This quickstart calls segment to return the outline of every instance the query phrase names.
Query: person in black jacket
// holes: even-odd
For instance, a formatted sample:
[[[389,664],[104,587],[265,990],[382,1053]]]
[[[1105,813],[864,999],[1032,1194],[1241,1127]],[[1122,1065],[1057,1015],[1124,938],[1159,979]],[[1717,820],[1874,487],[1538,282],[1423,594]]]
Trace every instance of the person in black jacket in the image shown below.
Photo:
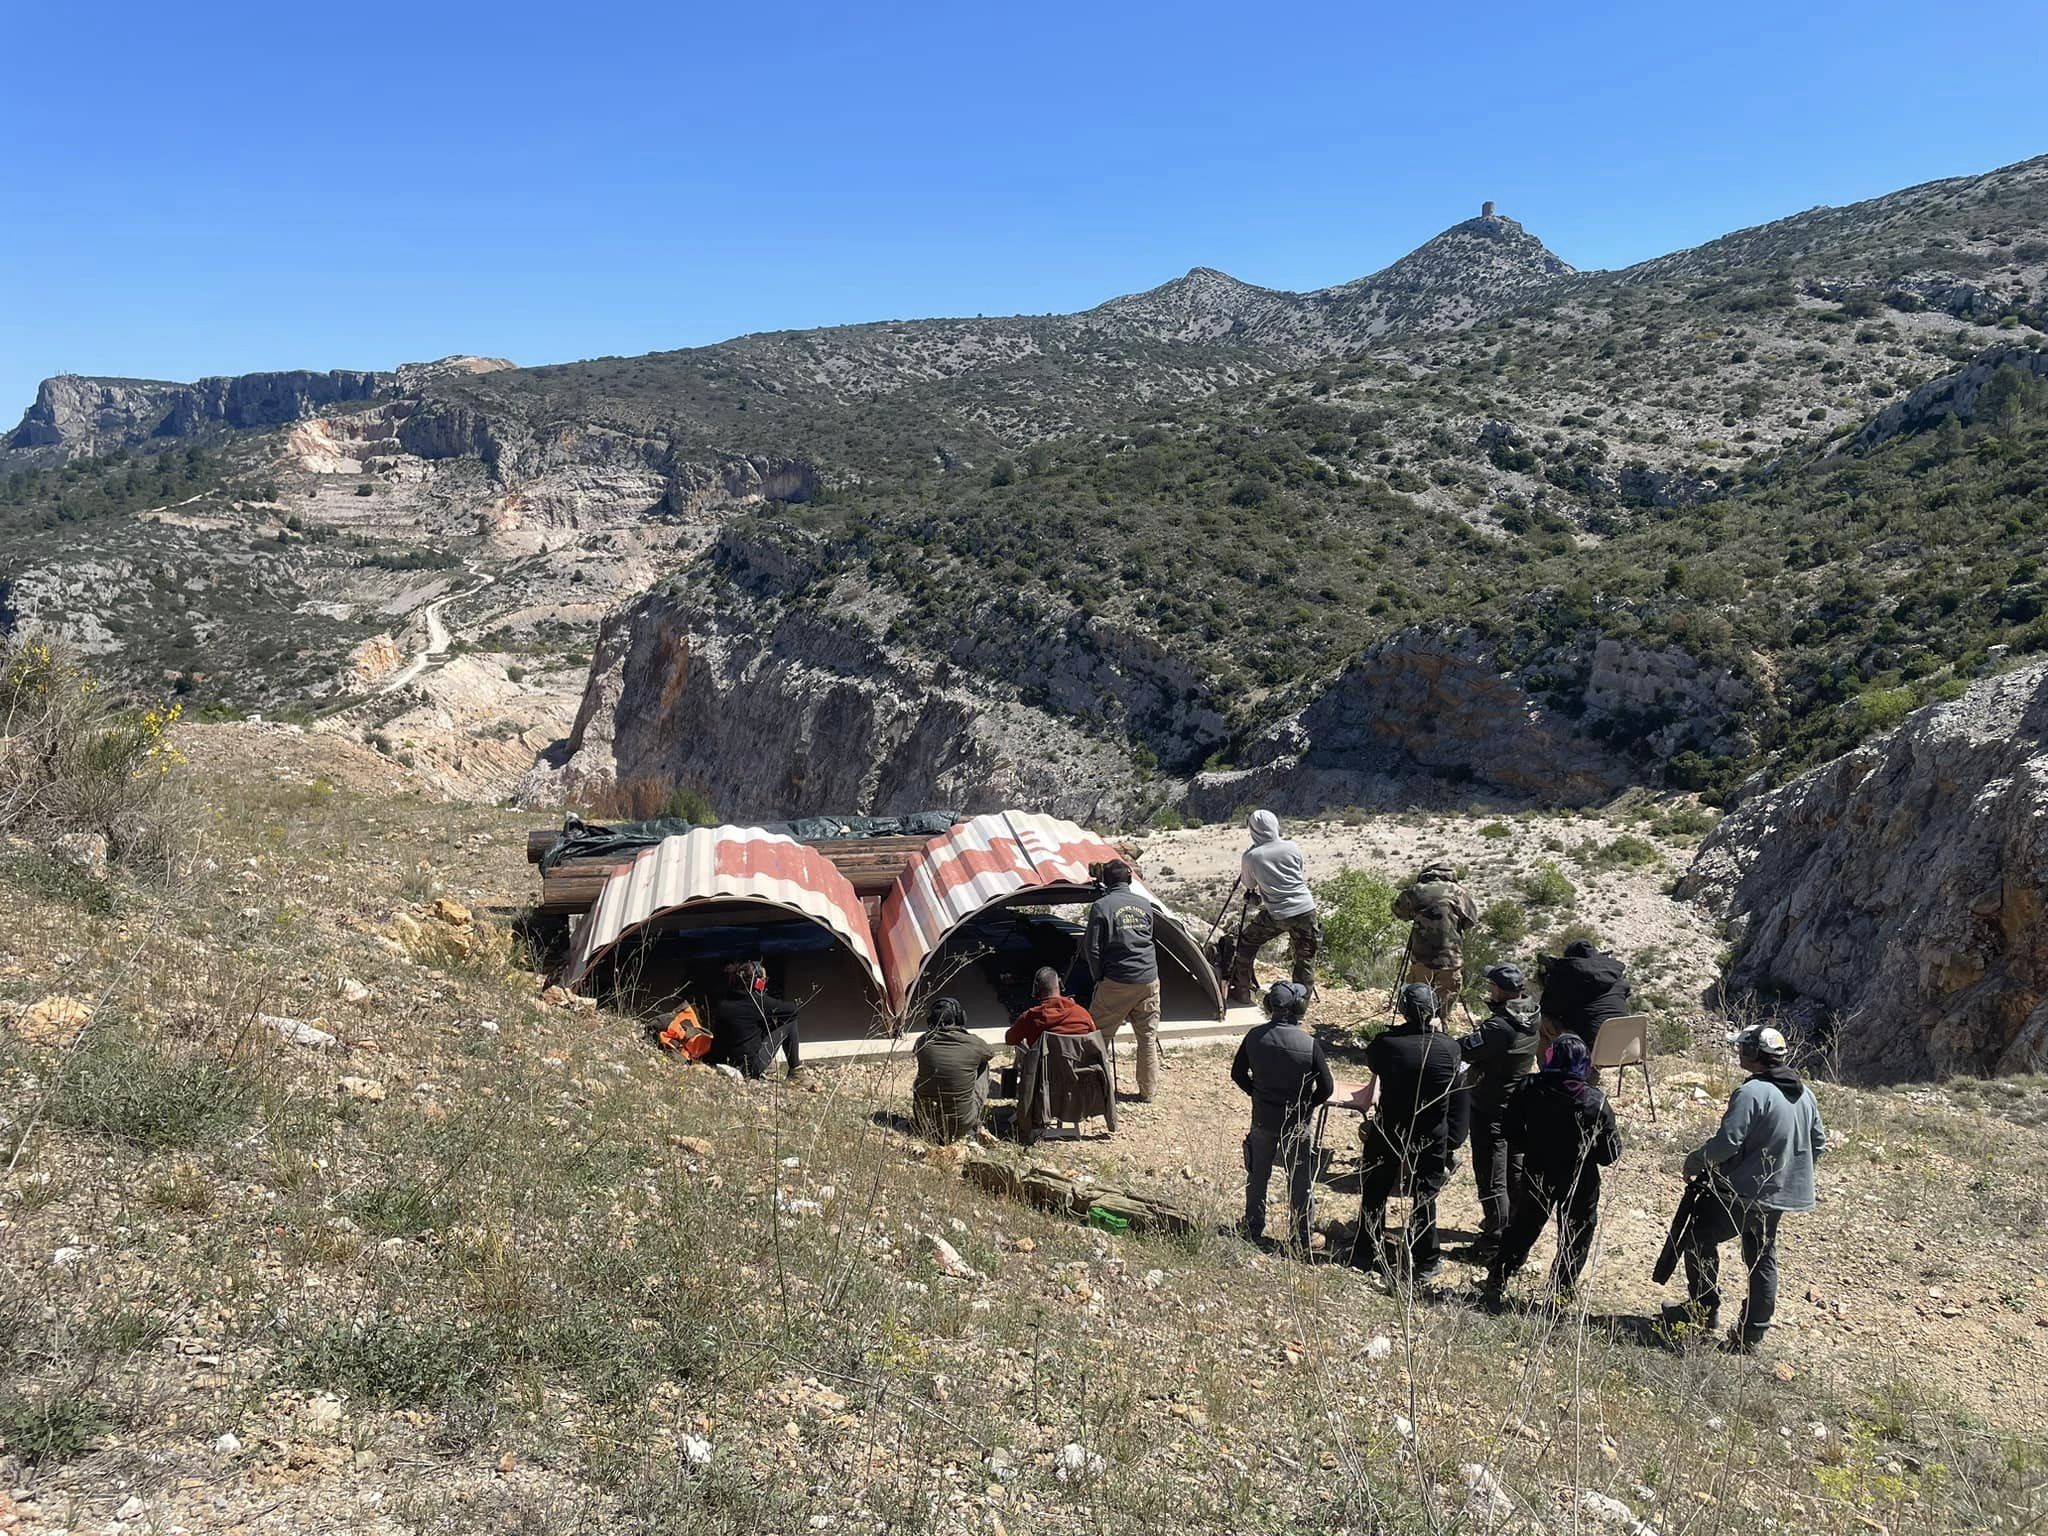
[[[1568,944],[1560,957],[1540,964],[1542,1015],[1545,1039],[1563,1031],[1577,1034],[1591,1050],[1602,1022],[1626,1014],[1630,988],[1623,963],[1615,957],[1599,951],[1588,941],[1578,940]]]
[[[788,1077],[795,1078],[802,1072],[796,1006],[768,993],[766,969],[757,958],[727,967],[727,994],[717,1003],[712,1016],[713,1047],[709,1061],[735,1067],[750,1079],[764,1076],[779,1049],[785,1059]]]
[[[1264,1242],[1267,1192],[1276,1162],[1285,1169],[1290,1197],[1292,1238],[1303,1254],[1310,1248],[1310,1196],[1316,1156],[1309,1128],[1314,1110],[1333,1096],[1334,1080],[1320,1043],[1302,1026],[1308,999],[1307,988],[1289,980],[1274,981],[1262,1000],[1268,1021],[1249,1030],[1240,1043],[1231,1068],[1232,1081],[1252,1100],[1252,1122],[1243,1147],[1248,1183],[1241,1232],[1249,1242]]]
[[[1524,1178],[1497,1254],[1489,1266],[1484,1292],[1489,1303],[1497,1305],[1508,1281],[1520,1270],[1554,1211],[1559,1219],[1558,1245],[1551,1278],[1552,1294],[1563,1299],[1575,1287],[1590,1254],[1597,1226],[1602,1167],[1618,1161],[1622,1148],[1613,1110],[1593,1080],[1590,1053],[1577,1034],[1561,1034],[1544,1053],[1539,1073],[1518,1083],[1510,1093],[1503,1118],[1505,1139],[1524,1154]]]
[[[1406,1171],[1411,1199],[1407,1251],[1411,1283],[1422,1284],[1441,1269],[1435,1206],[1448,1172],[1451,1095],[1461,1058],[1455,1041],[1433,1028],[1439,1003],[1433,988],[1421,983],[1402,985],[1396,999],[1403,1022],[1374,1038],[1364,1054],[1375,1079],[1374,1115],[1362,1131],[1360,1224],[1351,1259],[1355,1266],[1377,1272],[1391,1287],[1394,1277],[1384,1247],[1385,1204]]]
[[[1476,1029],[1458,1042],[1469,1073],[1464,1094],[1469,1110],[1475,1179],[1481,1211],[1481,1236],[1470,1257],[1476,1262],[1489,1263],[1498,1249],[1508,1222],[1512,1193],[1521,1184],[1524,1155],[1506,1142],[1502,1126],[1509,1090],[1532,1069],[1538,1049],[1537,1022],[1514,1011],[1513,1004],[1524,996],[1524,977],[1518,966],[1503,963],[1487,970],[1489,1013]]]

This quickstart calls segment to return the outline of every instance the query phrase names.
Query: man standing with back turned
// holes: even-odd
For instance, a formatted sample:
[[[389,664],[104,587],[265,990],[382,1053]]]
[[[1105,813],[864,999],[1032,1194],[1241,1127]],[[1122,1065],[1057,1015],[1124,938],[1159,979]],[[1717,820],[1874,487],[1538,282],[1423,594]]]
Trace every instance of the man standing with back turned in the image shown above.
[[[1719,1249],[1729,1238],[1738,1238],[1749,1284],[1743,1313],[1725,1346],[1735,1353],[1752,1353],[1763,1343],[1774,1316],[1778,1279],[1777,1228],[1783,1212],[1812,1210],[1815,1202],[1815,1162],[1826,1150],[1827,1138],[1812,1091],[1787,1063],[1788,1042],[1778,1029],[1760,1025],[1742,1031],[1736,1041],[1741,1068],[1749,1077],[1734,1091],[1717,1133],[1687,1157],[1683,1170],[1688,1179],[1706,1181],[1682,1241],[1689,1300],[1663,1309],[1666,1326],[1685,1325],[1710,1333],[1718,1326],[1721,1295]]]
[[[1476,923],[1479,915],[1472,897],[1457,880],[1455,867],[1446,861],[1434,860],[1421,871],[1417,881],[1399,893],[1392,908],[1393,917],[1411,923],[1406,952],[1408,964],[1403,981],[1431,986],[1437,995],[1441,1017],[1446,1023],[1463,990],[1462,935]]]
[[[1136,1040],[1136,1076],[1139,1101],[1153,1102],[1160,1062],[1159,1032],[1161,996],[1152,904],[1132,890],[1133,871],[1123,860],[1111,860],[1102,866],[1099,877],[1106,893],[1091,906],[1084,934],[1083,951],[1094,986],[1088,1009],[1106,1044],[1113,1046],[1117,1031],[1127,1019],[1133,1027]]]
[[[1246,903],[1258,900],[1257,910],[1248,912],[1232,963],[1229,1000],[1234,1004],[1254,1003],[1254,966],[1260,948],[1283,933],[1290,936],[1292,981],[1305,988],[1313,987],[1314,963],[1322,938],[1315,900],[1306,878],[1304,861],[1299,845],[1282,837],[1279,819],[1269,810],[1256,810],[1250,817],[1251,846],[1241,857],[1241,878],[1247,889]]]
[[[1407,1247],[1410,1283],[1419,1286],[1437,1274],[1441,1264],[1435,1205],[1448,1173],[1450,1100],[1461,1058],[1458,1044],[1434,1027],[1438,1000],[1429,986],[1412,982],[1400,987],[1396,1001],[1402,1020],[1369,1043],[1365,1057],[1375,1081],[1374,1117],[1363,1126],[1360,1170],[1361,1214],[1352,1263],[1380,1275],[1390,1290],[1399,1282],[1384,1241],[1385,1207],[1405,1172],[1411,1197]]]

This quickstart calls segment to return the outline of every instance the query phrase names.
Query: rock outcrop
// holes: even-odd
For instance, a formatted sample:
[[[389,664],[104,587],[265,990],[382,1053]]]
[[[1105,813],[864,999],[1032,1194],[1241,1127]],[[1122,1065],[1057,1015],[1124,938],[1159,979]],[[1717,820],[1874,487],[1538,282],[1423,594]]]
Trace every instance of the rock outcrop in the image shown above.
[[[6,448],[52,450],[50,457],[64,459],[87,457],[141,444],[153,437],[186,438],[214,428],[252,428],[285,425],[337,404],[370,400],[391,388],[391,375],[349,370],[291,371],[208,378],[189,384],[155,381],[61,376],[45,380],[19,426],[3,441]]]
[[[1943,416],[1952,414],[1965,423],[1975,417],[1979,394],[2002,367],[2010,366],[2048,380],[2048,350],[2030,345],[2010,345],[1989,349],[1964,368],[1928,381],[1875,414],[1853,440],[1857,451],[1867,451],[1895,437],[1935,427]]]
[[[1688,749],[1717,757],[1744,757],[1757,750],[1754,691],[1743,681],[1674,647],[1643,647],[1605,636],[1595,644],[1583,694],[1582,725],[1611,741],[1626,741],[1637,759],[1660,763]]]
[[[1485,644],[1473,633],[1444,636],[1411,630],[1358,658],[1307,707],[1254,742],[1241,768],[1197,775],[1189,790],[1189,806],[1204,816],[1221,816],[1251,802],[1296,815],[1347,805],[1413,804],[1432,779],[1442,787],[1435,800],[1446,803],[1488,793],[1513,801],[1551,805],[1584,805],[1609,799],[1636,777],[1619,757],[1586,735],[1575,720],[1533,698],[1513,676],[1502,672]]]
[[[1081,819],[1121,811],[1136,799],[1136,776],[1125,753],[1026,706],[943,682],[936,669],[885,650],[868,636],[809,614],[791,611],[763,626],[745,615],[714,611],[685,592],[668,591],[637,599],[605,622],[575,727],[522,785],[522,800],[550,804],[606,781],[646,780],[698,788],[726,817],[774,817],[831,812],[895,813],[941,805],[977,812],[1022,803]]]
[[[1810,1037],[1833,1048],[1847,1073],[1870,1079],[1907,1079],[1935,1074],[2033,1071],[2048,1066],[2048,678],[2047,662],[1974,684],[1962,699],[1918,710],[1893,732],[1738,808],[1707,839],[1679,890],[1725,914],[1739,949],[1727,980],[1730,992],[1778,1003],[1796,997]]]

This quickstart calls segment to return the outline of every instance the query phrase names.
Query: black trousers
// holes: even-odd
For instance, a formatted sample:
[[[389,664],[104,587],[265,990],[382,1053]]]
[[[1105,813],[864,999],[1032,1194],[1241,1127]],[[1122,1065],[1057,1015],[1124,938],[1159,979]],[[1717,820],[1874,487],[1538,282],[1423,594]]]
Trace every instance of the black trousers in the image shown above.
[[[1561,1190],[1534,1176],[1524,1176],[1514,1198],[1511,1214],[1491,1271],[1496,1280],[1506,1280],[1525,1265],[1533,1246],[1555,1213],[1559,1223],[1558,1244],[1551,1277],[1552,1286],[1561,1291],[1576,1284],[1589,1258],[1597,1227],[1601,1179],[1598,1165],[1584,1164],[1572,1184]]]
[[[1365,1126],[1361,1159],[1361,1214],[1353,1261],[1365,1267],[1387,1268],[1384,1227],[1386,1203],[1406,1172],[1411,1199],[1406,1245],[1412,1270],[1433,1266],[1440,1257],[1436,1204],[1448,1174],[1448,1144],[1442,1128],[1431,1133],[1409,1134],[1389,1129],[1376,1117]]]
[[[1471,1135],[1475,1179],[1481,1212],[1481,1235],[1497,1241],[1504,1236],[1510,1217],[1511,1206],[1524,1179],[1523,1153],[1508,1144],[1502,1132],[1500,1107],[1479,1106],[1474,1118]]]
[[[1770,1326],[1774,1318],[1778,1283],[1777,1230],[1781,1213],[1724,1195],[1701,1198],[1688,1233],[1684,1251],[1690,1301],[1705,1313],[1710,1327],[1718,1323],[1721,1296],[1719,1247],[1729,1239],[1739,1237],[1743,1261],[1748,1272],[1747,1298],[1741,1322],[1746,1336],[1754,1343]]]
[[[1267,1198],[1276,1165],[1285,1175],[1290,1203],[1290,1237],[1306,1253],[1311,1235],[1309,1218],[1316,1152],[1305,1122],[1283,1130],[1251,1128],[1243,1144],[1247,1181],[1242,1233],[1255,1241],[1265,1235]]]
[[[746,1075],[757,1078],[763,1076],[772,1064],[778,1049],[784,1057],[788,1069],[792,1072],[800,1068],[800,1042],[797,1016],[792,1016],[770,1032]]]

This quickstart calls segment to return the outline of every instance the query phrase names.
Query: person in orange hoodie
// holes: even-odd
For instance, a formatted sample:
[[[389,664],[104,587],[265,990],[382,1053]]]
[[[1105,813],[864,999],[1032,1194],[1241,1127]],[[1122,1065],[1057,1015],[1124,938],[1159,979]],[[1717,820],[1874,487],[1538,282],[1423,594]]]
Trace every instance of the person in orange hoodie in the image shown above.
[[[1033,977],[1034,1005],[1018,1016],[1005,1035],[1006,1043],[1021,1050],[1031,1048],[1046,1034],[1084,1035],[1095,1031],[1096,1025],[1088,1010],[1071,998],[1064,995],[1060,974],[1051,967],[1042,967]]]
[[[1033,977],[1034,1005],[1022,1012],[1006,1033],[1005,1042],[1016,1048],[1017,1078],[1017,1108],[1009,1133],[1029,1146],[1040,1133],[1039,1073],[1048,1069],[1040,1059],[1042,1042],[1047,1035],[1084,1036],[1098,1033],[1092,1014],[1075,1000],[1064,995],[1060,973],[1048,966],[1038,970]]]

